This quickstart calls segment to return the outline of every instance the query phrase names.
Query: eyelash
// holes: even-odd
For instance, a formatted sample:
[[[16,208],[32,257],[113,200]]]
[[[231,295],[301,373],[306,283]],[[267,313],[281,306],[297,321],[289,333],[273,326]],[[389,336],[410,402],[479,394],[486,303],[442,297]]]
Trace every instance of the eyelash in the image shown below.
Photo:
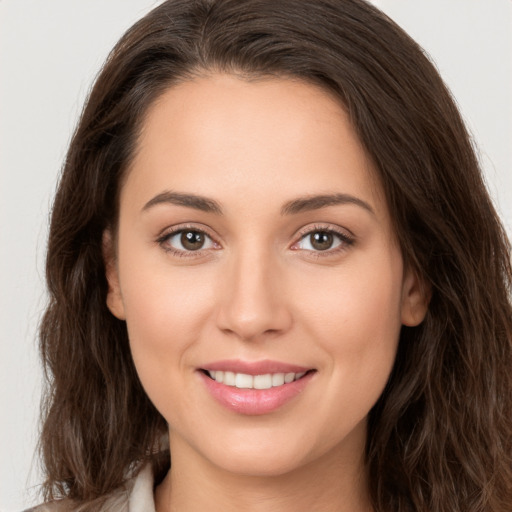
[[[305,250],[312,256],[318,258],[332,256],[346,250],[354,244],[355,240],[353,236],[332,227],[324,225],[316,225],[311,228],[305,228],[298,233],[299,239],[291,246],[292,250],[301,250],[293,248],[298,244],[315,233],[324,233],[332,235],[337,238],[340,242],[334,249],[318,250]],[[158,237],[156,241],[166,252],[178,257],[196,257],[211,249],[185,250],[177,249],[165,244],[175,236],[186,232],[190,232],[202,234],[210,240],[212,244],[216,245],[215,250],[220,246],[206,230],[193,226],[178,226]]]
[[[203,254],[205,250],[210,250],[208,249],[199,249],[195,251],[191,250],[183,250],[174,248],[166,244],[169,240],[175,236],[186,232],[190,232],[202,234],[211,241],[214,245],[218,245],[205,229],[199,228],[195,226],[188,226],[179,226],[168,231],[161,235],[156,241],[166,252],[178,257],[196,257]]]
[[[314,225],[313,228],[305,228],[299,232],[299,240],[293,244],[292,248],[307,238],[315,233],[324,233],[332,235],[337,238],[340,242],[338,246],[332,249],[320,250],[307,250],[310,257],[319,258],[333,256],[345,251],[355,243],[355,237],[352,235],[328,225]]]

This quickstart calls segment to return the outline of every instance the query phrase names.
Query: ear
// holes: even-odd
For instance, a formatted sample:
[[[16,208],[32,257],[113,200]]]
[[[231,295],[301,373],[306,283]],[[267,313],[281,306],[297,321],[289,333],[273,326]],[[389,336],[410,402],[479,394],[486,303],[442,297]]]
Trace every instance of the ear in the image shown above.
[[[124,321],[126,319],[120,287],[115,244],[112,234],[110,230],[105,230],[103,234],[102,245],[102,250],[106,277],[108,284],[108,291],[106,301],[107,306],[111,313],[117,318]]]
[[[416,271],[410,267],[405,269],[402,290],[402,297],[401,320],[402,324],[411,327],[419,325],[424,319],[427,312],[431,296],[431,288],[424,280],[419,277]]]

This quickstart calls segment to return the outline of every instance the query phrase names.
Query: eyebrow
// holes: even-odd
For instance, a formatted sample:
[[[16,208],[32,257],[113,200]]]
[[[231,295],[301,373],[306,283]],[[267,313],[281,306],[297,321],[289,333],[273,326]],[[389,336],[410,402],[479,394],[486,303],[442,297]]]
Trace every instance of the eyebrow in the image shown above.
[[[164,191],[154,197],[143,206],[142,211],[146,211],[157,205],[164,204],[172,204],[191,208],[210,213],[214,213],[222,216],[222,210],[219,204],[215,201],[211,199],[193,194],[181,193],[169,191]]]
[[[306,196],[295,199],[285,203],[281,209],[281,215],[291,215],[303,212],[315,210],[331,206],[348,204],[352,204],[360,207],[375,215],[373,208],[366,202],[354,196],[347,194],[337,193],[335,194],[327,194]],[[223,214],[222,209],[219,204],[215,200],[194,194],[165,191],[154,197],[145,204],[141,211],[146,211],[160,204],[172,204],[195,209],[209,213],[213,213],[219,215]]]
[[[352,204],[360,207],[375,215],[373,208],[366,202],[354,196],[347,194],[338,193],[334,194],[328,194],[308,196],[302,197],[288,202],[282,207],[281,212],[282,215],[292,215],[297,213],[319,209],[330,206],[348,204]]]

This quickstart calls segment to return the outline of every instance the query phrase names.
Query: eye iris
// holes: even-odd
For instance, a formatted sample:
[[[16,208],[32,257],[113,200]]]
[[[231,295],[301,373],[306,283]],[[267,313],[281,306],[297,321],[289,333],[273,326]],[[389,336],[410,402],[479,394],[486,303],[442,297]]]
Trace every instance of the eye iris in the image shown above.
[[[192,251],[201,249],[205,243],[205,239],[204,234],[196,231],[184,231],[181,235],[181,243],[184,248]]]
[[[316,232],[311,235],[310,242],[311,240],[311,246],[318,250],[323,251],[328,249],[332,247],[333,243],[333,237],[332,233],[326,232]]]

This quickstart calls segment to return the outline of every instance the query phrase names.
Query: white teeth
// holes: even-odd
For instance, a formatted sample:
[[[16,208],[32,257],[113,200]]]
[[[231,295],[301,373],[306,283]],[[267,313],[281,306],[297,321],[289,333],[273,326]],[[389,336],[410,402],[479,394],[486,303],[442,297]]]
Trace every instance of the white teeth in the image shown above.
[[[236,379],[235,377],[235,373],[226,371],[225,373],[224,371],[224,381],[223,383],[229,386],[235,386]]]
[[[270,374],[266,374],[264,375],[260,375],[254,376],[254,388],[257,389],[268,389],[272,387],[272,375]]]
[[[277,373],[272,375],[272,386],[280,386],[284,384],[285,380],[285,378],[284,373]]]
[[[245,374],[239,373],[237,373],[235,377],[235,386],[238,388],[246,389],[253,388],[253,380],[254,382],[253,376]]]
[[[292,383],[295,378],[295,374],[293,373],[286,373],[284,377],[285,384],[286,383]]]
[[[307,372],[293,373],[282,373],[255,375],[255,376],[241,373],[237,373],[226,371],[208,371],[208,373],[212,379],[227,386],[236,387],[240,389],[268,389],[290,383],[303,377]]]

